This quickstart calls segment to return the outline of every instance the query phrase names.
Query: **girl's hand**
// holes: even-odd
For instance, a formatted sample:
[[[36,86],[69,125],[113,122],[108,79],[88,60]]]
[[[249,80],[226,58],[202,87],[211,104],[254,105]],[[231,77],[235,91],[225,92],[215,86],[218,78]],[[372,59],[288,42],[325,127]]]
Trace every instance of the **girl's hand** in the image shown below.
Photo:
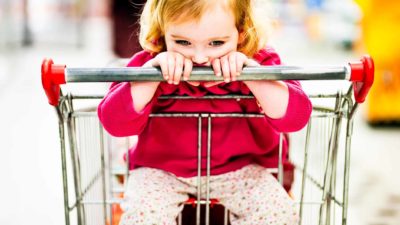
[[[183,75],[183,80],[188,80],[192,70],[193,64],[191,60],[184,57],[182,54],[174,52],[160,52],[156,57],[149,61],[150,66],[160,66],[162,73],[163,77],[169,84],[173,84],[178,85]]]
[[[249,58],[244,54],[240,52],[230,52],[230,53],[220,58],[217,58],[212,61],[212,65],[214,72],[216,76],[223,76],[225,82],[227,83],[231,81],[236,81],[238,76],[240,76],[241,73],[244,65],[247,66],[255,66],[259,65],[258,63],[253,60]]]

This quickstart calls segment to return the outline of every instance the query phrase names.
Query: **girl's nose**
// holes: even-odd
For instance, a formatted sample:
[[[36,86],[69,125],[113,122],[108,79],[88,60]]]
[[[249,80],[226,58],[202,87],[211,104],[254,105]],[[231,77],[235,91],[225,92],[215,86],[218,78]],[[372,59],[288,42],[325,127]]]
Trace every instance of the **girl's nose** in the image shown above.
[[[206,55],[200,54],[195,54],[192,58],[192,62],[196,64],[202,65],[207,64],[209,60],[208,57],[204,56]]]

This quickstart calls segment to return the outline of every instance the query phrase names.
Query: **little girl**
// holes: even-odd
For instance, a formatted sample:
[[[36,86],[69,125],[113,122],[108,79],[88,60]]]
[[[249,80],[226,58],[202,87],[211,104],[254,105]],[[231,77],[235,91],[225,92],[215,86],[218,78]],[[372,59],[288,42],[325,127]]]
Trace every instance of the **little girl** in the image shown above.
[[[197,174],[198,118],[149,117],[149,113],[188,113],[195,112],[218,113],[265,113],[265,118],[213,118],[212,123],[210,197],[218,199],[230,212],[230,223],[234,225],[298,224],[298,216],[293,202],[282,187],[266,168],[277,167],[278,161],[279,133],[299,130],[307,124],[312,108],[311,103],[297,81],[236,81],[244,66],[275,65],[280,64],[279,56],[271,48],[265,47],[265,35],[261,25],[255,20],[252,0],[147,0],[141,18],[140,43],[145,50],[134,55],[127,65],[131,67],[151,67],[160,66],[165,82],[131,82],[114,83],[98,108],[98,115],[105,129],[114,136],[125,136],[138,135],[138,144],[130,153],[130,174],[122,205],[124,212],[120,224],[125,225],[176,225],[176,219],[189,195],[197,195]],[[222,81],[216,82],[195,82],[187,81],[194,66],[209,66]],[[256,99],[158,99],[162,95],[172,95],[200,97],[208,94],[215,95],[235,94],[254,95]],[[205,157],[207,141],[207,123],[202,123],[201,131],[203,151]],[[288,151],[286,139],[283,144],[284,159]],[[204,170],[206,160],[202,159]]]

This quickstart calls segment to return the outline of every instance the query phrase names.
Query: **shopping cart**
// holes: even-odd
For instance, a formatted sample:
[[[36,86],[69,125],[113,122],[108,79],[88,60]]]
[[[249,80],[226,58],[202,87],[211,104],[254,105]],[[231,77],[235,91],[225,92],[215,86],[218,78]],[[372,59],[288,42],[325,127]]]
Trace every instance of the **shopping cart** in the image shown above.
[[[120,138],[111,137],[103,129],[97,118],[96,109],[98,103],[103,97],[105,90],[100,94],[77,94],[70,90],[63,90],[73,83],[88,82],[148,81],[162,81],[160,69],[154,68],[68,68],[64,65],[55,65],[51,59],[44,59],[42,66],[42,84],[50,104],[54,106],[58,115],[61,152],[65,218],[66,224],[101,225],[117,225],[121,211],[119,207],[128,173],[129,156],[121,163],[119,152],[127,153],[129,148],[135,143],[134,137]],[[373,82],[374,74],[374,66],[371,58],[365,55],[360,61],[341,66],[297,67],[289,66],[245,67],[239,80],[348,80],[347,91],[336,91],[332,93],[321,93],[308,95],[313,103],[313,113],[307,126],[301,131],[289,134],[290,159],[295,166],[292,196],[298,204],[301,218],[300,224],[347,224],[350,152],[354,116],[359,103],[364,101]],[[187,207],[183,210],[194,213],[179,215],[178,224],[228,224],[228,211],[220,207],[217,199],[210,199],[207,189],[207,196],[198,196],[187,201]],[[264,117],[258,114],[213,114],[200,112],[187,114],[150,114],[154,117],[197,117],[200,129],[204,117],[208,124],[208,140],[211,138],[211,119],[222,116],[241,117]],[[194,81],[214,81],[218,79],[210,68],[194,68],[190,79]],[[282,153],[280,155],[278,168],[271,168],[271,172],[276,174],[281,183],[284,179]],[[252,96],[206,96],[201,98],[252,98]],[[191,98],[186,96],[161,96],[161,98]],[[209,156],[206,172],[210,174]],[[199,157],[199,175],[201,170],[201,157]],[[212,149],[208,141],[208,156]],[[68,83],[61,91],[60,84]],[[285,135],[281,133],[281,142]],[[202,149],[200,140],[198,149]]]

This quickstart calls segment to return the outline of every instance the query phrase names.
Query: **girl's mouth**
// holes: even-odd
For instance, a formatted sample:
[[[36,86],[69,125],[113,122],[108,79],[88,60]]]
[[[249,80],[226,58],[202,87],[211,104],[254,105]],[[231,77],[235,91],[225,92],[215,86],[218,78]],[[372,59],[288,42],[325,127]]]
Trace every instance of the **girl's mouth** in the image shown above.
[[[202,63],[204,64],[193,63],[193,67],[206,67],[210,66],[210,63]]]

